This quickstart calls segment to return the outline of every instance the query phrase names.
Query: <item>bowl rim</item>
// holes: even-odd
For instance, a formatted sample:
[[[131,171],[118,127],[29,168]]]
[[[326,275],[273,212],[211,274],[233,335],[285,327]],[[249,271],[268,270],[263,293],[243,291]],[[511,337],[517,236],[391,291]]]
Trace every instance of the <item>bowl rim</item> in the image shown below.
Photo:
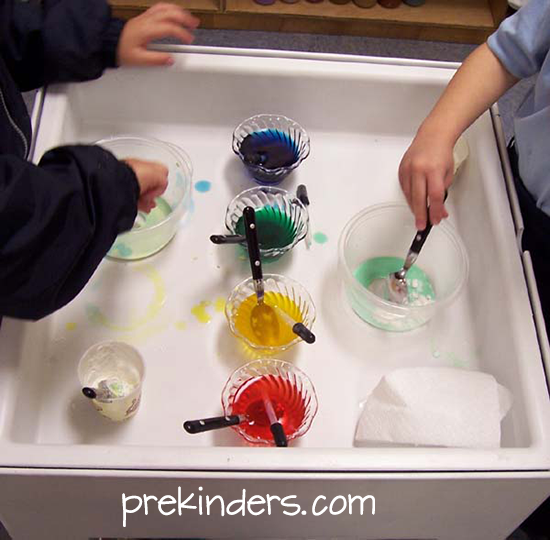
[[[424,311],[429,307],[439,307],[451,303],[461,291],[468,278],[469,272],[469,260],[466,248],[459,234],[451,224],[444,220],[437,226],[456,247],[459,254],[460,261],[463,269],[456,286],[450,293],[442,297],[437,297],[434,301],[424,305],[400,305],[380,297],[359,283],[355,278],[352,271],[347,263],[345,255],[345,246],[347,238],[355,225],[369,214],[373,215],[394,209],[411,211],[406,203],[394,201],[375,204],[367,207],[354,214],[344,227],[340,235],[338,243],[338,264],[342,269],[348,282],[358,285],[362,293],[366,294],[366,297],[376,305],[389,308],[395,313],[404,315]]]
[[[191,196],[192,187],[193,169],[191,160],[186,152],[180,147],[174,143],[151,137],[143,137],[132,135],[126,135],[122,134],[104,138],[93,143],[112,153],[111,149],[102,145],[113,143],[130,141],[151,146],[161,146],[177,160],[183,162],[188,169],[188,183],[183,196],[167,217],[150,227],[139,229],[130,229],[121,233],[117,237],[138,236],[147,232],[156,230],[171,220],[173,215],[187,204]]]

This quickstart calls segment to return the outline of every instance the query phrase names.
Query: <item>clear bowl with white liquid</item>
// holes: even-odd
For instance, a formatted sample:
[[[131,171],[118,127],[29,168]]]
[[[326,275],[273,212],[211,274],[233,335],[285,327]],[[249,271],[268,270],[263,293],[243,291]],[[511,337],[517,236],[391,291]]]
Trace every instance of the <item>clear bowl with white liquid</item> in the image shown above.
[[[467,279],[469,265],[466,249],[456,230],[446,221],[433,227],[415,264],[408,272],[409,297],[406,304],[395,304],[383,292],[384,279],[391,273],[400,269],[416,232],[414,218],[407,205],[399,203],[385,203],[366,208],[353,217],[344,228],[339,240],[339,274],[344,286],[346,297],[354,312],[365,322],[386,331],[408,331],[427,323],[437,312],[447,307],[457,298]]]
[[[192,169],[191,161],[185,152],[176,145],[152,138],[145,138],[126,136],[120,136],[101,140],[95,143],[110,151],[119,159],[132,158],[160,162],[168,168],[168,186],[165,192],[156,199],[156,206],[149,214],[139,211],[132,229],[119,235],[108,253],[108,257],[115,259],[130,260],[140,259],[151,256],[165,247],[175,235],[180,221],[184,214],[189,211],[191,203],[191,191]]]

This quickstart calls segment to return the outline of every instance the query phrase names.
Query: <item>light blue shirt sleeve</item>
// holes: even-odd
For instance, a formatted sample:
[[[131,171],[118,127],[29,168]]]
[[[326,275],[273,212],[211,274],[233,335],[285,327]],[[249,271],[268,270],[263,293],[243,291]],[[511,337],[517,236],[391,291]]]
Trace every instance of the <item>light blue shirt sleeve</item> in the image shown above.
[[[539,72],[550,48],[550,0],[530,0],[527,4],[510,17],[504,20],[496,31],[488,38],[487,45],[511,74],[518,78],[524,78],[529,77]]]

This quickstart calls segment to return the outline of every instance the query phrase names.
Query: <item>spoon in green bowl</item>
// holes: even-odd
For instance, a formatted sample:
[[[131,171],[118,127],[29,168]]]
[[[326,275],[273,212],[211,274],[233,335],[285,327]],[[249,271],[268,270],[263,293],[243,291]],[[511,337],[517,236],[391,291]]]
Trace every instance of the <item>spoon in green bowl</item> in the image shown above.
[[[258,239],[255,215],[255,211],[253,207],[248,206],[243,209],[243,214],[245,226],[245,233],[254,287],[257,299],[257,303],[253,308],[251,314],[251,327],[261,343],[271,343],[278,340],[280,332],[279,320],[273,308],[264,302],[265,291]]]

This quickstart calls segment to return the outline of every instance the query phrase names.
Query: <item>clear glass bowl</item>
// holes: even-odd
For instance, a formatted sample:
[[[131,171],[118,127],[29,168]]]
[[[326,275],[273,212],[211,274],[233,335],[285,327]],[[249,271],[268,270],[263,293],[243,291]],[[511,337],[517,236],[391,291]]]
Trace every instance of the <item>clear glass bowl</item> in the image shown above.
[[[249,118],[236,127],[233,133],[232,144],[233,151],[237,154],[256,181],[261,184],[278,184],[292,171],[297,168],[302,161],[308,157],[310,150],[310,142],[308,134],[297,122],[282,115],[268,114],[261,114]]]
[[[257,335],[252,325],[252,311],[257,304],[253,278],[249,278],[237,285],[233,290],[226,303],[225,314],[232,333],[244,344],[245,348],[253,353],[270,356],[288,349],[302,340],[299,336],[295,335],[287,321],[283,320],[280,310],[283,310],[294,322],[302,322],[307,328],[311,329],[316,317],[315,307],[310,295],[301,284],[285,276],[274,274],[264,274],[265,304],[272,306],[278,306],[275,309],[280,332],[278,337],[273,344],[267,344]]]
[[[398,203],[387,203],[366,208],[353,217],[344,228],[339,240],[339,274],[344,286],[347,298],[352,308],[360,318],[378,328],[389,331],[408,331],[427,323],[438,311],[450,305],[459,294],[467,279],[469,265],[466,249],[454,228],[445,221],[432,229],[414,266],[409,271],[409,275],[414,268],[429,280],[435,297],[422,303],[402,305],[394,303],[371,290],[364,282],[366,263],[374,259],[391,257],[399,259],[393,271],[399,270],[416,232],[414,218],[407,205]]]
[[[289,251],[299,242],[306,237],[309,225],[309,215],[307,209],[300,200],[285,190],[275,187],[262,186],[249,189],[242,192],[231,201],[227,208],[225,219],[225,225],[231,234],[244,235],[244,229],[243,212],[245,207],[250,206],[256,210],[256,221],[260,246],[260,253],[263,258],[277,258]],[[241,244],[246,248],[246,241]]]
[[[263,409],[265,395],[269,399],[289,441],[304,435],[310,428],[319,406],[314,386],[305,373],[290,363],[275,359],[262,358],[248,363],[236,370],[227,381],[222,393],[222,404],[225,415],[242,414],[249,410],[253,411],[258,417],[258,408]],[[261,425],[254,426],[254,421],[245,422],[233,427],[244,439],[253,444],[274,446],[273,440],[269,435],[267,413]]]
[[[169,168],[167,191],[156,200],[158,206],[148,214],[139,211],[136,220],[131,230],[118,236],[107,255],[114,259],[131,260],[142,259],[160,251],[175,235],[180,220],[189,209],[191,202],[191,190],[192,168],[191,161],[185,152],[175,145],[155,139],[126,136],[120,136],[101,140],[95,143],[112,152],[118,159],[133,158],[160,162]]]

